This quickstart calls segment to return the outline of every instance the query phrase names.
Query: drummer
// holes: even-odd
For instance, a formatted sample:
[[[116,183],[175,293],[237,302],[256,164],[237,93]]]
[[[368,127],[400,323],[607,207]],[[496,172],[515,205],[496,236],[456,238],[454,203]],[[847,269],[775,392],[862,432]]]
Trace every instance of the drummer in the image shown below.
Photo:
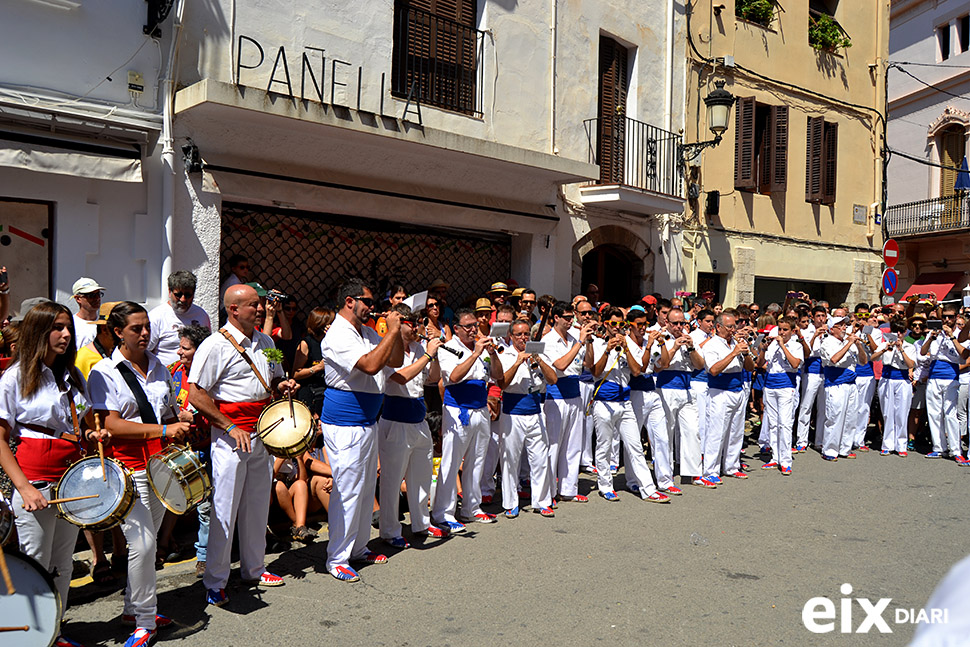
[[[0,465],[15,487],[12,499],[20,550],[52,574],[59,593],[63,611],[66,607],[72,571],[72,558],[79,528],[58,516],[55,508],[48,506],[53,487],[70,465],[81,458],[82,453],[73,436],[89,407],[84,380],[75,366],[74,326],[71,312],[62,305],[47,300],[29,309],[19,327],[19,338],[12,365],[0,376]],[[108,432],[86,430],[88,440],[108,440]],[[78,647],[78,643],[59,635],[55,647]],[[20,441],[16,458],[8,443],[11,437]]]
[[[153,640],[158,628],[170,625],[171,619],[157,614],[155,558],[158,532],[166,509],[149,483],[147,469],[148,457],[162,450],[167,441],[180,441],[189,431],[190,423],[179,421],[171,373],[147,348],[150,337],[150,322],[147,311],[136,303],[125,301],[117,304],[110,312],[106,323],[115,337],[116,347],[112,354],[94,366],[89,376],[89,387],[93,408],[105,418],[104,426],[114,438],[109,453],[129,469],[138,495],[121,526],[129,545],[128,574],[122,622],[136,627],[124,647],[142,647]]]

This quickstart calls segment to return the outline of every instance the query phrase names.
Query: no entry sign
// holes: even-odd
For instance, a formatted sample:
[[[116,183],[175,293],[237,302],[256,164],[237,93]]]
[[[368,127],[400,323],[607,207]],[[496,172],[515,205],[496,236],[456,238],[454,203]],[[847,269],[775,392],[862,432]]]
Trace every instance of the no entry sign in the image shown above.
[[[897,264],[899,257],[899,250],[898,243],[893,239],[889,239],[884,243],[883,254],[883,258],[885,265],[889,268],[893,268]]]
[[[898,276],[895,270],[891,268],[887,268],[882,275],[882,290],[885,295],[889,296],[893,295],[896,291],[898,283]]]

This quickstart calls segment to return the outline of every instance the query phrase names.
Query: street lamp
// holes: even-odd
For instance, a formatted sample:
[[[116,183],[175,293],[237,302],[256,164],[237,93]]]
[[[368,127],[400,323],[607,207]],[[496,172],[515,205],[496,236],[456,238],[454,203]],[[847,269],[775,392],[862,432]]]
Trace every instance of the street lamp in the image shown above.
[[[684,162],[692,161],[706,148],[716,146],[721,142],[723,133],[728,129],[731,108],[735,101],[736,97],[724,88],[725,80],[719,80],[715,82],[716,89],[709,93],[704,99],[707,109],[707,121],[710,130],[714,135],[714,139],[690,144],[684,144],[680,146],[681,157]]]

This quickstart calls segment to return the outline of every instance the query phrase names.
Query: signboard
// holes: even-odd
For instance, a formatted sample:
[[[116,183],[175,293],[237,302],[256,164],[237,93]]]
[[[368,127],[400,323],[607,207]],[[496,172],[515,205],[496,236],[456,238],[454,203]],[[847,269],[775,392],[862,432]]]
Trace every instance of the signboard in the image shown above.
[[[883,258],[885,265],[889,268],[893,268],[897,264],[899,257],[899,247],[897,242],[893,239],[888,239],[885,243],[883,249]]]
[[[896,291],[898,283],[898,276],[895,270],[891,268],[887,268],[882,275],[882,288],[883,294],[889,296],[893,295]]]

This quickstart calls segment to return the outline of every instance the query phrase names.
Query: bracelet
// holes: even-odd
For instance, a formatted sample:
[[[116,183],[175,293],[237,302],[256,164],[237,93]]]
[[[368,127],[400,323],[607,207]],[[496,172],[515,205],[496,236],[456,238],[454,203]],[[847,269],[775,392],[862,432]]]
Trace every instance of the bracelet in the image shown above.
[[[5,295],[9,294],[9,288],[5,290],[0,290],[0,295]]]
[[[429,362],[434,361],[434,357],[429,354],[430,353],[425,352],[423,357],[427,357],[429,361]]]
[[[230,426],[226,428],[225,433],[228,434],[234,429],[238,427],[237,426],[236,424],[231,424]]]
[[[166,436],[167,424],[163,424],[162,429],[161,439],[165,439]]]

